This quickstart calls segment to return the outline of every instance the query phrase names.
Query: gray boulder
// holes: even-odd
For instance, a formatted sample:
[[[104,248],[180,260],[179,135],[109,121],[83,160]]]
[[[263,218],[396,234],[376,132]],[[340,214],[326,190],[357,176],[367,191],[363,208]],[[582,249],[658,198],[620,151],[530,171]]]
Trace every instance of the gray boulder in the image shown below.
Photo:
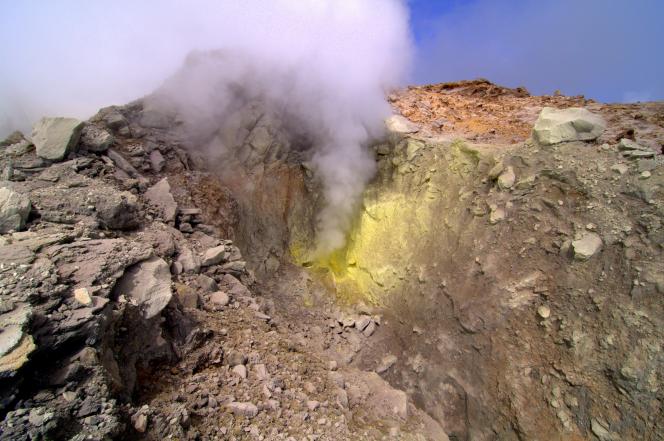
[[[83,147],[89,151],[94,152],[103,152],[107,150],[113,142],[114,140],[113,136],[107,131],[92,125],[86,125],[82,130],[80,141]]]
[[[0,187],[0,234],[6,233],[12,230],[19,231],[23,229],[27,220],[31,207],[31,203],[29,198],[6,187]]]
[[[253,418],[257,416],[258,412],[257,406],[252,403],[248,402],[232,402],[227,405],[229,410],[237,417]]]
[[[168,264],[163,260],[157,257],[152,257],[129,268],[117,283],[114,291],[117,296],[124,295],[129,299],[135,301],[140,308],[142,314],[145,319],[150,319],[158,315],[166,306],[170,301],[172,297],[171,282],[171,276]]]
[[[164,178],[145,192],[145,199],[152,205],[161,211],[165,222],[174,222],[177,210],[177,205],[170,191],[170,186],[167,178]]]
[[[128,191],[118,193],[113,193],[105,195],[100,195],[97,199],[95,207],[97,216],[100,222],[105,228],[122,230],[126,230],[136,228],[139,224],[139,216],[140,212],[137,197]]]
[[[161,172],[165,164],[165,160],[163,156],[160,151],[155,149],[150,153],[149,158],[151,166],[153,171],[157,173]]]
[[[179,255],[175,263],[179,264],[182,272],[187,273],[197,273],[200,271],[201,265],[200,259],[195,255],[190,248],[186,247],[182,247]]]
[[[604,131],[606,127],[605,121],[599,116],[592,113],[584,108],[579,108],[557,109],[546,107],[541,112],[538,119],[535,124],[532,135],[534,140],[541,145],[551,145],[563,142],[580,141],[590,141],[598,138]]]
[[[74,149],[79,141],[83,126],[83,122],[73,118],[67,118],[57,117],[55,118],[43,118],[34,125],[32,135],[32,141],[36,148],[37,155],[47,160],[58,161],[62,160],[70,151]]]

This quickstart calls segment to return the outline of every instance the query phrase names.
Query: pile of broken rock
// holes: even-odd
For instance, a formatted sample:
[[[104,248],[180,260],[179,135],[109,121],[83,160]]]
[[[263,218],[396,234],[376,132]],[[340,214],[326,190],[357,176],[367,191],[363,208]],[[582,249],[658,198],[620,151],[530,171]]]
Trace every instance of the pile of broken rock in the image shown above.
[[[354,431],[350,407],[372,409],[361,402],[374,396],[374,413],[363,410],[363,421],[396,421],[386,431],[411,422],[406,395],[389,387],[379,376],[337,373],[335,367],[308,353],[298,351],[272,318],[269,303],[256,298],[248,288],[255,282],[237,246],[222,238],[218,229],[205,223],[200,209],[191,206],[191,198],[171,188],[168,176],[189,171],[189,157],[172,135],[146,120],[141,103],[104,109],[87,123],[67,118],[44,118],[36,124],[30,138],[16,132],[0,144],[0,437],[10,440],[41,439],[206,439],[307,436],[311,439],[374,439],[374,435]],[[362,329],[369,336],[377,325],[369,319]]]
[[[120,112],[106,112],[103,124],[85,123],[70,118],[44,118],[36,124],[30,139],[17,132],[3,142],[0,159],[2,174],[0,193],[0,356],[2,431],[4,439],[58,439],[91,437],[96,440],[117,436],[125,430],[123,411],[117,402],[132,397],[138,371],[156,360],[176,360],[178,340],[185,341],[195,324],[173,318],[186,306],[198,306],[189,293],[172,287],[172,272],[185,284],[196,275],[214,286],[217,281],[243,286],[237,278],[249,278],[236,246],[209,235],[205,225],[193,230],[198,209],[178,209],[166,178],[152,185],[132,163],[132,159],[111,148],[114,129],[121,137],[129,125]],[[141,172],[162,170],[165,160],[159,149],[154,149]],[[229,302],[227,293],[217,292],[204,299],[213,305],[225,306]],[[178,213],[180,230],[188,231],[188,238],[175,227]],[[163,335],[167,324],[175,336]],[[203,267],[208,275],[198,274]]]

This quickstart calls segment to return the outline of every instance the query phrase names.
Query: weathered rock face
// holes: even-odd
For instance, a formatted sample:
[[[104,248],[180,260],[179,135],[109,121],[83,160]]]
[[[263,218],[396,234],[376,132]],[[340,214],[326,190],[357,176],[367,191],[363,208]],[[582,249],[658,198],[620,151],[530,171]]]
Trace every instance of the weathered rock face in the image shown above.
[[[606,124],[602,118],[583,108],[556,109],[544,107],[533,129],[533,139],[540,144],[546,146],[563,142],[580,141],[589,141],[597,139],[605,130]]]
[[[6,187],[0,187],[0,233],[6,233],[10,231],[21,231],[25,225],[30,212],[31,204],[30,199],[26,196],[16,192]]]
[[[310,259],[306,252],[294,254],[295,260],[312,268],[343,299],[354,304],[364,302],[382,305],[387,318],[371,348],[354,355],[353,362],[362,367],[379,366],[386,353],[398,354],[397,360],[382,372],[391,383],[405,390],[456,438],[536,438],[546,432],[549,439],[590,438],[593,417],[598,431],[628,438],[657,432],[654,427],[633,422],[657,410],[654,406],[636,404],[624,395],[647,394],[653,404],[656,379],[647,379],[661,350],[655,349],[636,361],[632,341],[646,346],[651,338],[664,339],[657,325],[638,319],[637,329],[615,318],[629,316],[635,302],[646,309],[649,317],[662,315],[656,278],[635,270],[633,264],[662,260],[661,240],[664,210],[662,159],[655,150],[657,137],[664,134],[658,120],[662,105],[648,107],[639,142],[616,142],[627,129],[637,124],[628,112],[593,104],[593,114],[586,111],[545,111],[547,122],[536,125],[535,143],[527,140],[526,130],[521,142],[474,143],[458,140],[435,124],[421,126],[418,134],[393,133],[393,143],[376,147],[379,173],[366,191],[345,248],[324,259]],[[507,416],[494,413],[504,398],[512,404]],[[605,412],[606,401],[618,407],[624,418]],[[509,102],[509,110],[528,105],[529,97]],[[603,147],[590,149],[583,141],[596,139]],[[503,96],[490,101],[490,109],[503,105]],[[487,103],[478,98],[468,106],[473,110]],[[477,353],[462,355],[467,345],[476,345]],[[637,159],[656,160],[637,166]],[[620,175],[611,169],[620,163]],[[439,98],[451,101],[447,92]],[[473,121],[480,129],[485,121]]]
[[[140,214],[138,202],[136,196],[126,191],[118,193],[114,192],[106,195],[99,195],[96,199],[96,203],[95,207],[97,216],[103,226],[110,229],[116,229],[123,230],[135,228],[139,225],[139,218]]]
[[[31,315],[31,309],[25,305],[18,306],[10,302],[0,316],[0,322],[2,331],[0,334],[0,377],[13,376],[27,361],[30,354],[34,351],[35,347],[32,336],[26,333]]]
[[[166,306],[170,301],[172,297],[170,271],[167,263],[158,257],[153,257],[149,259],[139,263],[127,270],[124,276],[120,279],[115,287],[115,296],[123,296],[136,302],[140,309],[142,314],[145,319],[150,319],[158,315]]]
[[[60,161],[66,156],[68,152],[75,148],[79,140],[83,126],[83,122],[72,118],[43,118],[34,125],[32,135],[32,141],[36,148],[38,156],[45,159],[55,161]]]

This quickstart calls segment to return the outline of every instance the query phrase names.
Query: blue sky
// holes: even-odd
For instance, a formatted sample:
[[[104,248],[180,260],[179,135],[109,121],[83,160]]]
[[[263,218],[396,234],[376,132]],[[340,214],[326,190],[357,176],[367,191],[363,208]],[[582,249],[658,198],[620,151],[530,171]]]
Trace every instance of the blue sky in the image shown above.
[[[482,77],[507,86],[526,86],[533,94],[548,94],[558,89],[569,95],[583,94],[588,97],[607,102],[664,100],[664,0],[410,0],[411,24],[417,52],[412,81],[419,84]]]

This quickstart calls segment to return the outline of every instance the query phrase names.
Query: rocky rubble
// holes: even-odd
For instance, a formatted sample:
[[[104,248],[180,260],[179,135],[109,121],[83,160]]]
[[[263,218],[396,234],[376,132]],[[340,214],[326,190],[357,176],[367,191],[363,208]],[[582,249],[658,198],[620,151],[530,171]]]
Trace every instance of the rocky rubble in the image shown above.
[[[310,258],[321,192],[309,164],[309,139],[288,133],[286,121],[261,111],[259,103],[248,102],[215,134],[234,147],[219,158],[181,134],[176,116],[147,101],[103,109],[88,121],[52,132],[62,156],[40,157],[35,141],[16,132],[0,144],[0,225],[0,431],[2,439],[273,439],[277,440],[466,439],[661,439],[663,309],[664,175],[661,150],[664,139],[664,108],[661,104],[605,105],[578,97],[532,97],[523,89],[508,89],[480,80],[410,88],[388,98],[399,114],[388,121],[389,136],[374,147],[378,173],[366,191],[345,248],[326,258]]]
[[[140,102],[128,106],[103,109],[87,123],[66,119],[44,119],[37,124],[31,139],[15,134],[0,147],[0,169],[4,170],[0,193],[0,323],[0,431],[2,439],[321,439],[381,439],[388,431],[403,433],[406,438],[437,425],[410,404],[407,397],[379,378],[354,370],[337,369],[329,355],[293,341],[291,324],[281,320],[270,299],[253,294],[255,279],[234,242],[220,236],[220,230],[195,204],[187,186],[173,187],[192,167],[189,156],[156,113],[144,114]],[[378,325],[366,315],[355,321],[337,325],[368,339]],[[329,336],[340,335],[329,327]]]

